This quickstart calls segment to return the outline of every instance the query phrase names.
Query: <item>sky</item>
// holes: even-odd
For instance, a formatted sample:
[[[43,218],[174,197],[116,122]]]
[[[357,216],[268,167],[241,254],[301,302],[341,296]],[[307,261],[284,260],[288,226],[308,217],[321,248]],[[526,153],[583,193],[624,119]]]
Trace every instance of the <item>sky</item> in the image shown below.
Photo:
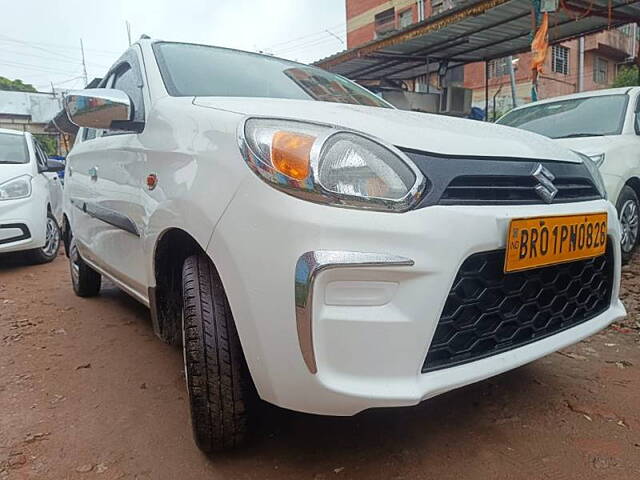
[[[42,91],[51,91],[53,85],[55,89],[82,88],[84,84],[80,45],[81,38],[84,46],[88,78],[101,77],[128,46],[126,21],[130,23],[132,41],[144,34],[157,39],[199,43],[263,52],[308,63],[345,49],[345,0],[112,0],[108,2],[92,0],[0,0],[3,7],[0,19],[0,75],[32,84]]]

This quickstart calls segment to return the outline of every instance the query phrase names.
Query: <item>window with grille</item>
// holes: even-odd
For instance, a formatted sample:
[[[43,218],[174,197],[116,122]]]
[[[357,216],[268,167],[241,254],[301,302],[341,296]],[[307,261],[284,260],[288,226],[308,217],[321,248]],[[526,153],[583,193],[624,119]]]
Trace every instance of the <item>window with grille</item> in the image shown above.
[[[442,0],[435,0],[433,1],[432,2],[432,15],[436,15],[444,11],[445,7],[444,6],[444,1]]]
[[[413,13],[411,9],[409,9],[399,14],[399,28],[401,29],[405,28],[409,26],[413,23]]]
[[[552,71],[556,73],[567,75],[569,72],[569,48],[563,46],[557,45],[552,46]]]
[[[431,15],[434,16],[439,14],[454,7],[454,0],[432,0],[432,10]]]
[[[599,57],[595,57],[594,61],[593,78],[594,82],[601,84],[606,84],[608,80],[608,61],[604,59]]]
[[[494,59],[489,61],[488,70],[489,74],[489,78],[493,78],[500,77],[509,73],[508,66],[508,57],[502,57],[504,58]]]
[[[395,8],[390,8],[375,15],[374,20],[376,35],[381,35],[389,32],[395,29]]]

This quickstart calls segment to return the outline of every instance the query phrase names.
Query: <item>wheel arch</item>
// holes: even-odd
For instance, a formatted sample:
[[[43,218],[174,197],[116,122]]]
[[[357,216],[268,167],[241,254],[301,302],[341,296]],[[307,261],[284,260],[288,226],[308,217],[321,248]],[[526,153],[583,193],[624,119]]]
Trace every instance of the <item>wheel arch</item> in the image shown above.
[[[624,184],[632,188],[640,200],[640,178],[636,177],[630,177]],[[616,202],[617,204],[617,199]]]
[[[153,248],[153,262],[152,269],[155,286],[149,288],[149,301],[154,331],[159,338],[170,344],[180,344],[182,338],[181,315],[182,293],[182,269],[185,259],[194,254],[206,254],[204,249],[196,239],[185,230],[178,228],[170,228],[160,234]]]

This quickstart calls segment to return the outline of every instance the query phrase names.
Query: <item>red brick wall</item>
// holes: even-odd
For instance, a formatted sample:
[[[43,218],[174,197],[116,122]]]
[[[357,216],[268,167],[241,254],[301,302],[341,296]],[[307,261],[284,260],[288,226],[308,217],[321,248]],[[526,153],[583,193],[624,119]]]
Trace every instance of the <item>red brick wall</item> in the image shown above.
[[[346,0],[346,10],[347,20],[355,16],[359,15],[368,11],[372,9],[385,2],[385,0]]]
[[[538,94],[540,99],[549,98],[578,92],[578,58],[579,54],[578,39],[561,44],[569,49],[569,71],[567,75],[557,73],[552,71],[552,54],[550,49],[547,56],[544,68],[538,83]],[[586,51],[584,62],[584,91],[609,88],[615,77],[616,60],[597,53]],[[476,99],[484,96],[485,68],[484,62],[466,64],[464,87],[474,89]],[[531,82],[531,53],[527,53],[516,56],[519,60],[516,72],[516,86],[523,86]],[[595,83],[593,71],[596,56],[606,59],[608,63],[608,77],[606,83]],[[500,95],[510,95],[509,75],[505,75],[498,78],[489,79],[490,98],[500,84],[504,86]],[[526,91],[522,87],[520,91]],[[523,101],[528,99],[522,97]]]
[[[373,22],[351,31],[347,28],[347,47],[352,48],[358,46],[375,39],[375,26]],[[350,19],[366,12],[384,3],[386,0],[346,0],[346,16],[348,25]],[[416,1],[410,6],[400,8],[396,8],[396,26],[399,27],[399,16],[407,10],[411,9],[414,23],[418,21],[418,7]],[[425,0],[425,14],[428,19],[431,11],[431,1]]]
[[[375,38],[375,27],[373,23],[371,23],[352,31],[347,31],[347,47],[350,48],[363,44],[372,40]]]

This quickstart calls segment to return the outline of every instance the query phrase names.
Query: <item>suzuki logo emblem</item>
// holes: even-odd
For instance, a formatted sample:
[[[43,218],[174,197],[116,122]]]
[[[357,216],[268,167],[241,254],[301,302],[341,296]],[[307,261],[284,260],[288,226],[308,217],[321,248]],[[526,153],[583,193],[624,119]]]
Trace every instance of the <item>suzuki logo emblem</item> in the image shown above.
[[[534,168],[531,175],[539,182],[534,188],[537,194],[547,203],[552,203],[558,192],[558,190],[553,183],[555,176],[545,167],[541,164],[537,164]]]

